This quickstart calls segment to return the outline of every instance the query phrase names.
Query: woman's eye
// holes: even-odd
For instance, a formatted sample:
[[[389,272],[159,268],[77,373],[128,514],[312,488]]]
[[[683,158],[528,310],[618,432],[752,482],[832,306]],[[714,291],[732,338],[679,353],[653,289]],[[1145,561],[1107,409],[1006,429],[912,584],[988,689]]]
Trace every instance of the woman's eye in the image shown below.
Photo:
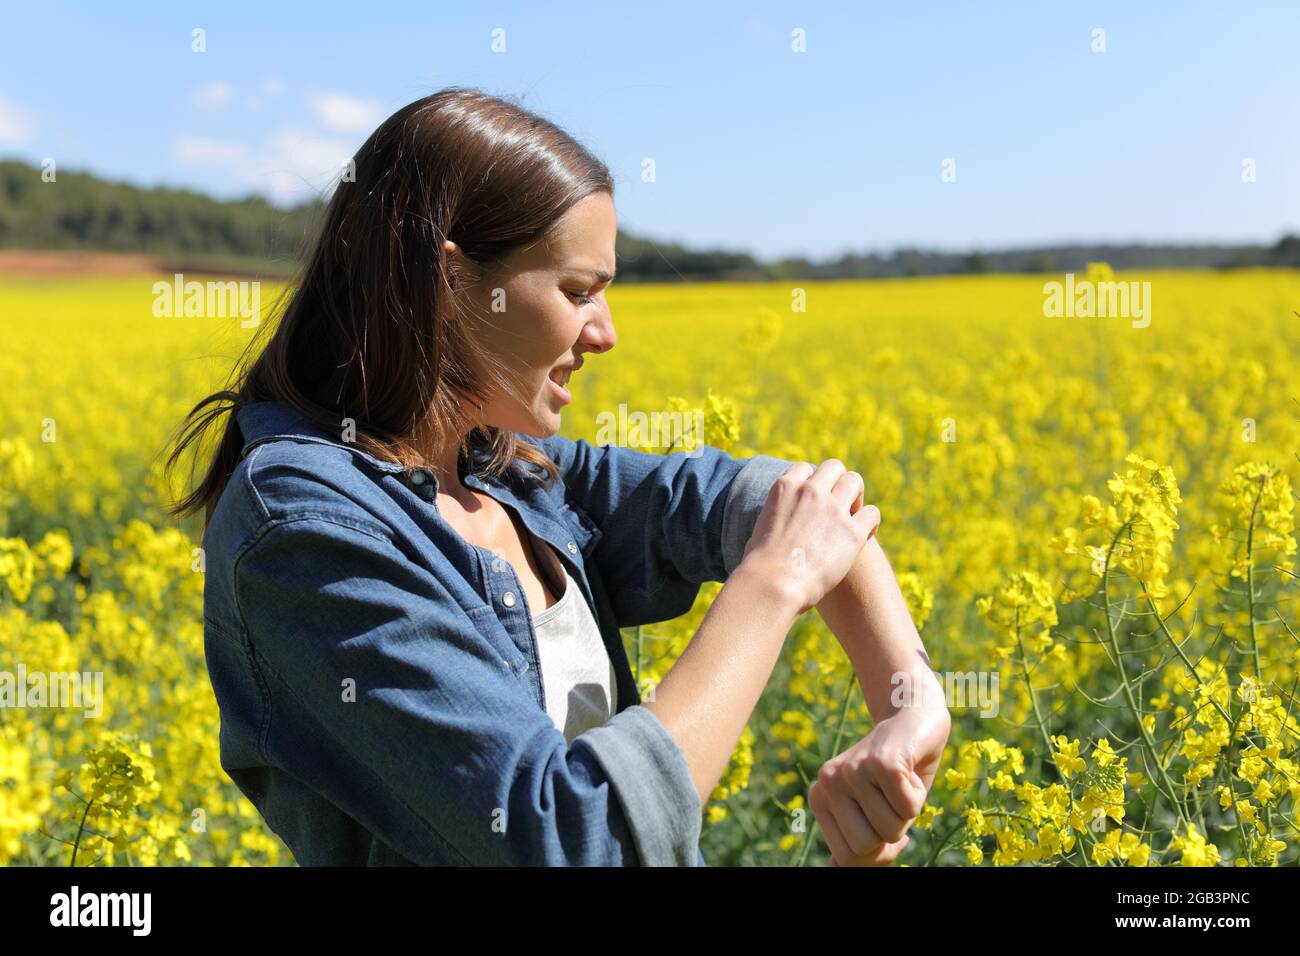
[[[593,298],[582,293],[570,292],[566,293],[579,301],[579,304],[586,304],[594,300]]]

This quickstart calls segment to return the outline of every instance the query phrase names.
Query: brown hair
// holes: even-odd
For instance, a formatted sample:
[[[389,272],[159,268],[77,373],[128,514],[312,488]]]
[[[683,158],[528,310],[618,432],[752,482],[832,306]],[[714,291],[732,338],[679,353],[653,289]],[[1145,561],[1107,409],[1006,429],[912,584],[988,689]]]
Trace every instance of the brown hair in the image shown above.
[[[559,127],[515,104],[471,88],[451,86],[401,108],[381,124],[354,155],[355,177],[339,182],[324,212],[324,224],[298,277],[271,312],[282,314],[269,341],[250,365],[246,362],[268,322],[259,327],[222,390],[205,397],[188,413],[166,465],[167,473],[222,412],[232,412],[207,472],[195,489],[168,510],[180,518],[204,509],[204,531],[243,448],[233,412],[245,404],[277,399],[330,431],[340,430],[343,417],[355,420],[355,446],[379,458],[412,467],[424,466],[419,436],[443,443],[458,435],[460,457],[482,476],[498,476],[519,460],[538,466],[547,482],[556,476],[556,466],[540,449],[495,426],[476,426],[464,409],[486,399],[488,379],[505,384],[491,353],[478,345],[456,291],[473,278],[443,244],[449,238],[472,264],[495,264],[513,249],[541,238],[571,206],[595,191],[613,194],[613,179],[607,167]]]

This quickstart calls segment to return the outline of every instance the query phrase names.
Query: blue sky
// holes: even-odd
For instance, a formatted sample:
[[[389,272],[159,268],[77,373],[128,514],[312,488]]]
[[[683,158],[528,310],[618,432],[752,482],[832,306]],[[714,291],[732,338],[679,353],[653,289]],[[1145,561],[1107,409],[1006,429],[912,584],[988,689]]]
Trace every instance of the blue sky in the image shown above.
[[[186,186],[226,198],[258,191],[284,203],[329,187],[333,170],[393,109],[445,85],[469,85],[514,98],[567,128],[612,167],[621,227],[661,240],[748,250],[764,258],[796,253],[818,258],[912,244],[945,249],[991,248],[1062,241],[1272,241],[1286,230],[1300,231],[1300,5],[1292,3],[602,3],[318,3],[55,3],[7,5],[0,42],[0,154],[148,185]],[[206,31],[206,53],[191,52],[193,28]],[[806,52],[791,51],[794,29],[805,30]],[[640,179],[644,159],[655,161],[656,181]],[[943,182],[944,160],[955,159],[956,181]],[[494,29],[504,30],[505,52],[492,52]],[[1105,53],[1092,50],[1097,27],[1105,30]],[[1244,160],[1254,163],[1255,182],[1242,182]]]

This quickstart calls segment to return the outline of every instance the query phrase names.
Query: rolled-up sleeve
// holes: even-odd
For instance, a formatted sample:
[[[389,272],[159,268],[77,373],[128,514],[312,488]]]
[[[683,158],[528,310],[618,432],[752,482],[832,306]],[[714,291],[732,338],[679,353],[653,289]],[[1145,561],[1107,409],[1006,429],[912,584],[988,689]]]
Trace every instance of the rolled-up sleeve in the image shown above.
[[[647,866],[696,866],[701,827],[701,810],[698,793],[690,776],[684,753],[652,710],[636,704],[614,715],[608,722],[574,737],[574,743],[591,749],[612,782],[632,830],[640,860]]]
[[[789,467],[791,462],[771,456],[760,454],[747,460],[731,483],[724,511],[721,545],[726,572],[729,576],[741,562],[744,551],[774,483]]]
[[[559,467],[568,499],[598,525],[602,536],[591,557],[610,597],[619,628],[671,619],[689,611],[704,581],[725,582],[737,566],[772,485],[790,463],[765,454],[738,460],[715,446],[703,445],[693,451],[665,455],[613,445],[594,446],[585,440],[551,436],[538,443]]]
[[[379,530],[317,516],[278,519],[246,546],[235,563],[235,588],[245,650],[257,670],[265,707],[258,744],[262,758],[319,792],[405,857],[421,864],[455,860],[472,865],[695,865],[701,810],[683,754],[652,712],[637,704],[568,742],[540,707],[519,671],[523,656],[478,628],[429,569],[410,559]]]

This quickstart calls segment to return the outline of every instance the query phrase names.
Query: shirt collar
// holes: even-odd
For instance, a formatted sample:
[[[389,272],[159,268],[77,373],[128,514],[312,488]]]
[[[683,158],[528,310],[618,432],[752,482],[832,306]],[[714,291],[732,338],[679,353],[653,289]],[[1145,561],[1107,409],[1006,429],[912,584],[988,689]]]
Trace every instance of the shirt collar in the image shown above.
[[[243,405],[236,410],[235,415],[245,441],[241,451],[242,458],[254,447],[264,442],[283,439],[324,443],[347,449],[376,469],[389,473],[397,473],[405,470],[402,465],[375,457],[305,418],[293,407],[281,401],[263,401]]]
[[[243,405],[236,410],[235,415],[244,439],[240,457],[246,456],[251,449],[261,443],[276,440],[312,441],[344,448],[362,459],[372,467],[386,473],[395,474],[404,472],[405,468],[400,464],[378,458],[305,418],[293,407],[282,401],[262,401]],[[466,484],[483,490],[486,484],[497,484],[472,474],[462,475],[462,481]]]

